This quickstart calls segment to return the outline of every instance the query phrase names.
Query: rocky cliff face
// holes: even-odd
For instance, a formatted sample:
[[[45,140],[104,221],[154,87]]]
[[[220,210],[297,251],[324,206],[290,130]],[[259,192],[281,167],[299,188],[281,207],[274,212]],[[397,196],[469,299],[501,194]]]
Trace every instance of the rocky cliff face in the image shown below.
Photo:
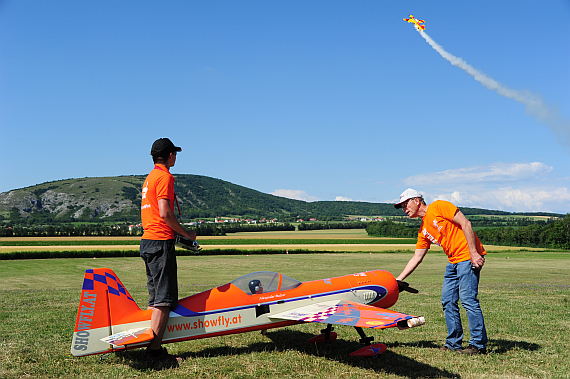
[[[36,186],[0,193],[0,214],[13,216],[16,211],[23,218],[27,218],[35,214],[48,214],[56,218],[82,219],[91,218],[106,218],[122,212],[136,210],[138,204],[136,196],[140,190],[138,181],[142,183],[142,179],[137,177],[127,177],[123,178],[96,178],[72,179],[42,184]],[[125,196],[125,188],[132,190],[127,192],[132,196]]]

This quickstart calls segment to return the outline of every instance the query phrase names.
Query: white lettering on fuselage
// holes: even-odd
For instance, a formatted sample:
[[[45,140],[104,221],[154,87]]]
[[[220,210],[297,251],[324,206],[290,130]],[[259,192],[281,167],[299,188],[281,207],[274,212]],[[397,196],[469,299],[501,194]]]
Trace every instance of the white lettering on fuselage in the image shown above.
[[[80,307],[79,318],[77,326],[77,330],[79,330],[75,333],[74,350],[86,350],[89,343],[89,339],[90,333],[85,330],[91,329],[91,323],[93,320],[94,311],[97,298],[97,294],[86,291],[83,293],[83,297],[80,303]]]
[[[283,297],[287,295],[284,294],[273,294],[269,296],[263,296],[258,299],[260,300],[266,300],[270,299]]]

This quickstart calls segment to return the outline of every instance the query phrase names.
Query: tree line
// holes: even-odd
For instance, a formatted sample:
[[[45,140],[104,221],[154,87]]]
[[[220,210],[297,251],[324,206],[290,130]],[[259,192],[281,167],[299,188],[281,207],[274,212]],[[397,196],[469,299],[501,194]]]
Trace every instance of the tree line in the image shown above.
[[[469,216],[468,218],[474,227],[480,228],[499,227],[508,227],[506,226],[515,227],[538,225],[544,226],[556,221],[559,218],[550,217],[546,219],[541,220],[537,220],[531,217],[515,217],[477,216]]]
[[[483,244],[507,246],[534,247],[564,249],[570,249],[570,214],[567,214],[564,219],[544,225],[530,225],[516,228],[512,227],[488,228],[477,230],[476,233]]]
[[[380,237],[392,237],[409,238],[413,238],[417,237],[418,231],[418,225],[409,224],[401,223],[397,223],[390,220],[385,220],[378,222],[370,223],[366,228],[368,235]]]
[[[44,237],[67,236],[142,236],[144,230],[140,227],[133,227],[127,224],[117,225],[93,224],[85,224],[79,225],[67,224],[65,225],[31,226],[16,226],[12,228],[0,228],[0,237]],[[288,223],[241,224],[241,223],[232,224],[224,223],[206,223],[185,228],[195,230],[198,236],[222,236],[228,233],[245,232],[278,231],[295,231],[295,226]]]
[[[504,246],[533,247],[564,249],[570,249],[570,214],[567,214],[563,219],[546,223],[534,223],[530,225],[517,227],[490,227],[476,230],[476,233],[482,244]],[[403,223],[396,223],[389,220],[369,224],[366,228],[367,233],[372,236],[386,237],[414,238],[418,236],[418,225],[407,225]],[[477,221],[471,223],[476,226]]]
[[[316,230],[339,229],[365,229],[369,223],[365,222],[357,221],[351,221],[349,222],[340,222],[330,223],[314,222],[306,223],[308,222],[303,222],[298,225],[298,230]]]
[[[92,224],[82,225],[64,224],[62,225],[34,226],[15,226],[12,228],[4,228],[0,229],[0,236],[27,237],[44,237],[67,236],[133,236],[142,235],[143,232],[134,227],[131,231],[128,224],[118,225]]]

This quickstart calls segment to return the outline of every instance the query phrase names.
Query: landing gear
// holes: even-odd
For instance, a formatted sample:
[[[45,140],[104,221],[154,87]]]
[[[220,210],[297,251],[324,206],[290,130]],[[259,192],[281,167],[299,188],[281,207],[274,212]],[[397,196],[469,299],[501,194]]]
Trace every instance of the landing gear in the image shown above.
[[[321,330],[321,334],[314,337],[313,337],[305,342],[310,343],[329,343],[334,341],[337,337],[337,333],[333,331],[334,329],[331,324],[327,324],[326,328]]]
[[[374,357],[383,353],[387,350],[387,346],[381,343],[371,344],[375,337],[370,336],[366,336],[364,332],[361,327],[355,327],[356,331],[357,331],[361,338],[360,342],[365,344],[366,346],[349,354],[352,356]]]
[[[370,344],[375,338],[371,336],[367,336],[364,332],[361,327],[355,327],[356,331],[357,331],[361,338],[359,342],[365,344],[366,346],[349,354],[352,356],[356,356],[373,357],[381,354],[387,350],[386,345],[380,343],[374,344]],[[310,343],[329,343],[334,341],[337,337],[337,333],[333,331],[334,329],[331,324],[327,324],[326,328],[321,330],[321,334],[313,337],[305,342]]]
[[[369,346],[371,341],[375,340],[374,339],[374,337],[370,336],[370,337],[365,334],[361,327],[355,327],[356,331],[357,331],[361,338],[360,343],[364,343],[367,346]]]

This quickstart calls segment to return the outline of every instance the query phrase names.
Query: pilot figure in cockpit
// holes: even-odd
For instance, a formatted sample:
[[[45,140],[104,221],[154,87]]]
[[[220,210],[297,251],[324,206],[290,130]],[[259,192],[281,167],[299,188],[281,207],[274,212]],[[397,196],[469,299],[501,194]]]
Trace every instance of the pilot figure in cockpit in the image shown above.
[[[263,288],[261,283],[260,280],[253,280],[249,282],[249,288],[252,294],[259,294],[263,293]]]

